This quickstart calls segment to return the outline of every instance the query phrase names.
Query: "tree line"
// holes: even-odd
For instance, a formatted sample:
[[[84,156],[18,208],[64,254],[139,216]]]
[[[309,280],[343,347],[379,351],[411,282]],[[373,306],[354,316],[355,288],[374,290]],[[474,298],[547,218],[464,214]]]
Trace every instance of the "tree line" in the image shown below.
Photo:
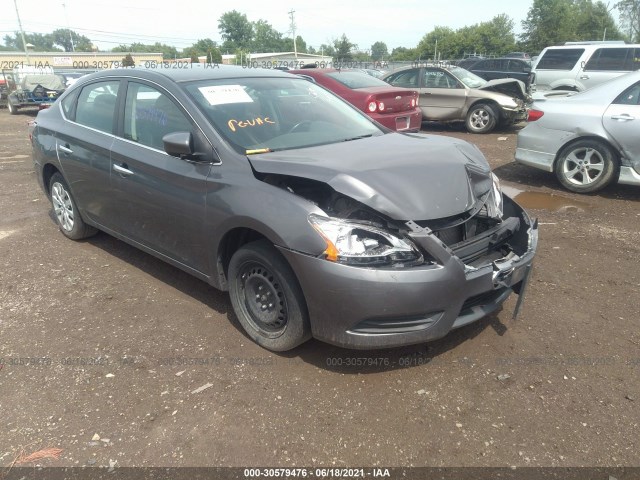
[[[377,41],[368,48],[361,48],[350,40],[345,33],[328,43],[315,47],[308,45],[301,35],[296,35],[295,48],[300,53],[322,54],[340,61],[351,60],[396,60],[457,59],[471,54],[502,55],[512,51],[525,51],[533,55],[539,53],[544,47],[571,41],[598,40],[620,40],[640,42],[640,0],[620,0],[614,4],[590,0],[533,0],[526,19],[522,21],[522,34],[514,34],[514,21],[506,14],[499,14],[491,20],[455,29],[440,24],[424,35],[415,47],[398,47],[389,52],[385,41]],[[183,50],[163,43],[145,44],[137,42],[117,46],[111,50],[117,52],[161,52],[165,58],[207,56],[208,61],[219,62],[223,53],[235,54],[240,58],[248,53],[288,52],[294,50],[294,42],[289,33],[281,33],[265,20],[250,21],[247,15],[236,10],[223,13],[218,21],[219,43],[209,38],[201,39]],[[89,38],[68,29],[58,29],[49,34],[25,33],[26,42],[33,44],[35,51],[91,51],[95,48]],[[16,31],[14,35],[5,35],[2,50],[23,50],[21,35]],[[616,10],[621,19],[619,25],[612,16]]]

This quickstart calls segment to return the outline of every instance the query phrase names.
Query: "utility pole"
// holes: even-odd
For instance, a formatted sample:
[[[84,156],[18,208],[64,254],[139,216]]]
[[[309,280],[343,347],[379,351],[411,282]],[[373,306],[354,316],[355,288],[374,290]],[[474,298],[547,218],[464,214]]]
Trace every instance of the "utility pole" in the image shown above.
[[[293,9],[288,12],[291,20],[290,27],[292,34],[294,49],[294,55],[296,59],[298,58],[296,40],[296,26],[294,18],[295,9],[294,11]]]
[[[67,27],[69,34],[71,44],[72,52],[75,52],[75,47],[73,41],[71,30],[69,27],[69,25],[66,8],[66,4],[64,3],[62,3],[63,8],[64,10]]]
[[[17,0],[14,0],[14,2],[17,18],[20,31],[24,49],[26,57],[27,65],[30,65],[30,62],[28,50],[26,42],[25,37],[20,18],[19,13],[17,2]]]

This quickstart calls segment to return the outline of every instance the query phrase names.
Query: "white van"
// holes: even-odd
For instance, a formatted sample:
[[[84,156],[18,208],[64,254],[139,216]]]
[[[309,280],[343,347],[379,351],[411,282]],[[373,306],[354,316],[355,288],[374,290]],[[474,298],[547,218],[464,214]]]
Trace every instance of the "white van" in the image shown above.
[[[547,90],[562,90],[583,91],[620,75],[640,69],[640,44],[626,44],[622,42],[568,42],[561,46],[552,46],[544,49],[534,65],[533,70],[532,90],[542,91]]]

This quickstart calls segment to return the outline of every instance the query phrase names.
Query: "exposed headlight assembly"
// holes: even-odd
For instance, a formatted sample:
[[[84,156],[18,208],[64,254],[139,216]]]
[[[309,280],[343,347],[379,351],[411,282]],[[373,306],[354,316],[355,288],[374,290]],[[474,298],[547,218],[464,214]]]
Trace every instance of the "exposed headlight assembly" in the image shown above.
[[[308,217],[310,223],[328,245],[323,254],[325,259],[330,261],[354,266],[375,267],[385,266],[396,267],[403,267],[422,263],[423,259],[421,254],[409,240],[403,239],[383,230],[369,225],[346,221],[341,219],[312,214]]]

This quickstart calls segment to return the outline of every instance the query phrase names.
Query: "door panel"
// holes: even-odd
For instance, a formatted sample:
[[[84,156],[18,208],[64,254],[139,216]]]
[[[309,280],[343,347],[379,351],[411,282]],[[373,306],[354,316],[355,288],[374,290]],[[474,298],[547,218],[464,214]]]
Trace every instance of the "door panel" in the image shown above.
[[[462,118],[462,113],[466,100],[466,89],[452,76],[443,70],[439,69],[425,68],[423,79],[420,90],[420,106],[422,110],[424,120],[449,120]]]
[[[637,161],[640,157],[640,137],[637,135],[640,130],[640,83],[637,83],[618,97],[615,102],[608,107],[603,116],[603,126],[622,148],[625,156],[632,160]]]
[[[61,122],[58,130],[56,147],[58,157],[63,169],[63,174],[69,185],[83,216],[103,226],[110,227],[114,226],[115,216],[112,201],[112,193],[109,186],[110,168],[110,150],[114,140],[113,129],[115,108],[120,81],[104,81],[90,84],[84,87],[78,96],[77,105],[67,113],[70,121]]]
[[[203,138],[186,114],[168,95],[144,83],[129,82],[124,107],[124,138],[116,138],[111,151],[111,187],[118,198],[119,224],[117,230],[127,237],[200,272],[208,271],[208,247],[204,242],[205,204],[208,174],[211,168],[211,163],[195,163],[168,155],[162,149],[162,138],[165,134],[177,131],[189,131],[193,133],[196,150],[204,152]]]

